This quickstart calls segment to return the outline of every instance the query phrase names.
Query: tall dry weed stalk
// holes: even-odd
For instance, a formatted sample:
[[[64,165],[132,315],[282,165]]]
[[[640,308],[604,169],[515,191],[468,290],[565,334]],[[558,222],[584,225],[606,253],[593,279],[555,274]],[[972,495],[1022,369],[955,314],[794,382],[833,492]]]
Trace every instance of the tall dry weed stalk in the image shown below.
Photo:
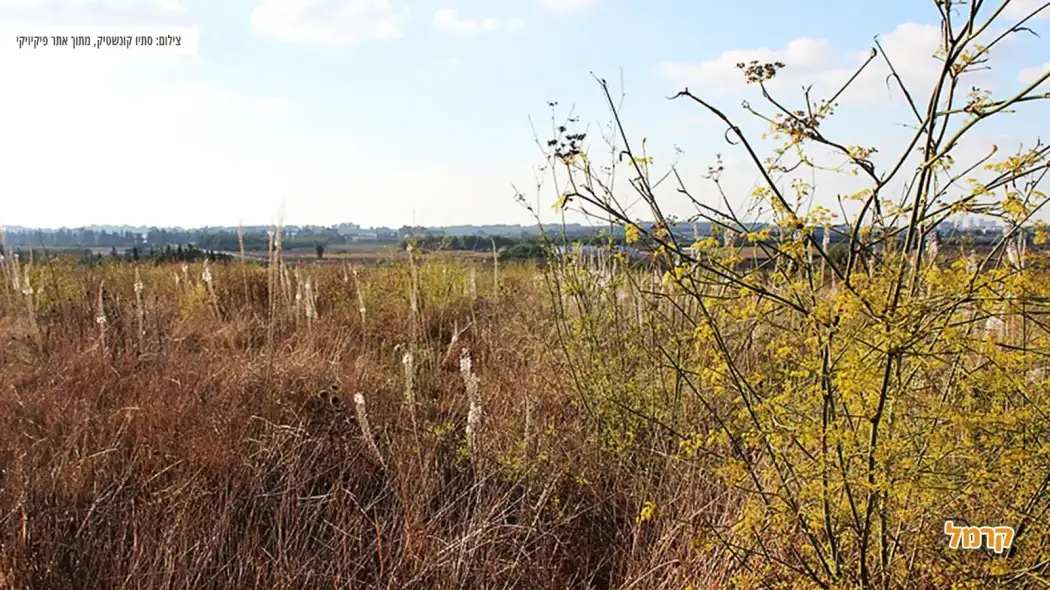
[[[464,346],[460,358],[460,371],[467,395],[468,405],[468,411],[466,427],[466,439],[467,447],[473,460],[477,459],[478,445],[478,433],[483,418],[479,387],[479,380],[474,371],[472,359],[469,349]]]
[[[214,284],[214,277],[208,260],[204,259],[201,278],[206,287],[208,294],[210,306],[214,317],[217,322],[222,319],[220,311],[219,303]]]
[[[280,273],[282,268],[279,231],[279,226],[267,231],[267,310],[268,314],[266,343],[272,359],[275,336],[276,325],[278,321],[278,311],[282,300],[281,295],[282,291]]]
[[[0,273],[8,277],[9,270],[7,266],[7,259],[6,257],[11,255],[11,252],[8,246],[6,234],[6,227],[0,224]]]
[[[275,276],[276,261],[275,258],[275,245],[274,232],[271,230],[267,230],[267,274],[268,284],[267,288],[268,306],[272,314],[274,308]]]
[[[139,354],[143,354],[146,350],[145,343],[145,337],[146,333],[145,326],[145,309],[143,293],[145,287],[140,274],[139,268],[137,266],[134,271],[134,278],[133,289],[135,298],[137,325],[137,333]]]
[[[11,257],[10,276],[11,286],[16,293],[21,293],[22,287],[22,282],[20,261],[18,253],[14,253]]]
[[[413,432],[418,439],[419,427],[418,429],[417,410],[416,373],[415,356],[411,349],[404,351],[402,358],[404,388],[403,405],[408,411]]]
[[[293,274],[295,281],[295,290],[293,308],[293,315],[297,328],[300,324],[300,314],[304,306],[304,283],[300,272],[298,268],[296,268]]]
[[[319,276],[315,274],[311,274],[307,279],[306,291],[308,295],[307,300],[309,305],[308,310],[311,318],[315,320],[319,319],[319,315],[317,307],[317,298],[320,291],[320,280]]]
[[[373,457],[380,465],[386,466],[378,446],[369,422],[365,398],[362,392],[356,392],[353,397],[355,408],[356,419],[360,430],[362,438]]]
[[[500,292],[500,284],[499,261],[498,250],[494,238],[490,238],[492,246],[493,268],[493,300],[499,300]]]
[[[305,280],[304,289],[304,312],[307,322],[307,326],[308,330],[312,330],[318,316],[316,305],[316,294],[314,280],[308,275]]]
[[[477,300],[478,291],[477,288],[477,270],[475,267],[471,266],[469,270],[467,280],[464,291],[466,296],[473,302]]]
[[[38,322],[36,304],[36,299],[37,292],[32,285],[30,272],[32,268],[31,263],[24,266],[24,277],[21,283],[21,288],[20,293],[24,298],[28,320],[38,352],[43,353],[44,349],[43,333]]]
[[[274,234],[274,256],[277,269],[277,279],[283,295],[283,299],[288,305],[292,305],[293,298],[292,283],[292,277],[283,257],[283,235],[284,231],[283,220],[283,210],[277,222]]]
[[[105,302],[105,280],[101,280],[99,286],[96,301],[95,321],[98,327],[98,344],[101,352],[104,359],[109,359],[109,354],[107,337],[109,322]]]
[[[402,361],[404,380],[404,403],[413,408],[416,402],[415,385],[415,369],[414,356],[411,350],[406,350],[402,356]]]
[[[408,243],[407,248],[410,277],[409,293],[410,307],[410,330],[412,341],[410,346],[410,350],[417,350],[420,345],[421,332],[420,296],[419,273],[416,259],[415,248],[412,242]]]
[[[6,229],[3,225],[0,225],[0,274],[4,279],[4,291],[6,299],[9,305],[12,297],[12,291],[7,288],[9,282],[13,287],[14,278],[13,259],[16,254],[11,252],[7,244]]]
[[[358,305],[358,310],[363,328],[367,326],[366,319],[366,308],[363,287],[358,274],[357,268],[348,263],[351,267],[351,274],[353,279],[353,283]]]
[[[239,221],[237,235],[239,252],[240,256],[239,265],[241,271],[242,283],[244,294],[245,302],[250,305],[251,303],[251,293],[249,288],[247,268],[247,262],[245,253],[243,225]]]

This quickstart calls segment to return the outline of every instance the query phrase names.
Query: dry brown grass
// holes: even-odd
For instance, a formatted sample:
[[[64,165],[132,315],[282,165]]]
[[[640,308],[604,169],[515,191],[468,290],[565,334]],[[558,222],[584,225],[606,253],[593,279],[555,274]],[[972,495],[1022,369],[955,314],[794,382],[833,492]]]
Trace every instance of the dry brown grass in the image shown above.
[[[416,347],[415,407],[406,408],[400,345],[410,344],[408,273],[404,265],[359,268],[368,311],[364,325],[354,285],[340,265],[307,265],[301,269],[316,285],[318,318],[310,322],[291,316],[289,301],[270,319],[266,270],[238,264],[213,265],[216,306],[199,283],[201,265],[193,265],[176,286],[179,267],[142,267],[142,334],[130,266],[92,269],[36,263],[35,319],[5,281],[0,302],[0,432],[0,588],[686,588],[718,587],[725,564],[718,554],[691,548],[694,516],[722,511],[726,501],[691,463],[670,458],[644,469],[591,443],[586,423],[574,403],[554,334],[554,320],[535,268],[501,267],[502,297],[493,298],[491,280],[478,280],[480,299],[469,296],[467,262],[446,260],[421,266],[421,335]],[[463,439],[469,403],[457,363],[460,347],[470,350],[484,411],[476,455],[470,457]],[[363,437],[352,396],[363,393],[378,458]],[[105,279],[106,346],[101,346],[96,318],[99,284]],[[647,522],[636,522],[642,500],[650,498],[671,509]],[[450,352],[455,328],[468,327]]]

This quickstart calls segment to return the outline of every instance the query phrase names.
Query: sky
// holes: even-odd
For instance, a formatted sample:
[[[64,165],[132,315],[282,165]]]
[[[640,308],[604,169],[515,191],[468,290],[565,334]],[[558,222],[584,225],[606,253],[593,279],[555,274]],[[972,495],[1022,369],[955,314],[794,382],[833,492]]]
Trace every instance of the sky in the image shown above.
[[[938,40],[938,14],[932,1],[886,0],[882,2],[645,0],[117,0],[0,0],[0,187],[0,224],[51,227],[109,224],[191,226],[271,223],[281,216],[286,224],[437,225],[535,222],[513,195],[520,190],[546,223],[558,218],[551,208],[560,191],[539,168],[545,160],[539,146],[553,135],[550,102],[557,102],[557,120],[575,113],[593,160],[606,165],[614,159],[600,139],[611,117],[596,76],[610,82],[633,148],[644,138],[657,177],[674,165],[700,201],[721,198],[704,173],[720,154],[724,164],[723,185],[731,199],[745,199],[758,176],[741,147],[725,143],[725,126],[690,102],[666,99],[685,87],[726,111],[767,155],[774,145],[760,140],[764,125],[742,109],[742,100],[758,107],[763,100],[733,65],[744,60],[781,61],[788,65],[771,87],[788,105],[801,105],[801,86],[813,83],[813,96],[828,96],[868,56],[876,35],[905,81],[924,99],[939,65],[931,56]],[[900,94],[886,87],[884,62],[876,60],[844,95],[826,131],[844,144],[887,146],[878,157],[897,156],[914,120]],[[1050,69],[1050,8],[1028,24],[1042,36],[1016,35],[993,51],[993,71],[977,73],[972,81],[1002,97]],[[1050,134],[1050,102],[1026,104],[1001,120],[979,125],[959,148],[961,159],[980,157],[994,143],[1002,153]],[[108,48],[17,48],[17,35],[53,35],[58,31],[180,34],[185,42],[177,52]],[[814,202],[835,208],[836,195],[855,190],[854,180],[836,175],[818,179]],[[671,212],[688,215],[685,199],[667,182],[657,190]],[[1015,0],[1006,8],[1000,31],[1044,0]]]

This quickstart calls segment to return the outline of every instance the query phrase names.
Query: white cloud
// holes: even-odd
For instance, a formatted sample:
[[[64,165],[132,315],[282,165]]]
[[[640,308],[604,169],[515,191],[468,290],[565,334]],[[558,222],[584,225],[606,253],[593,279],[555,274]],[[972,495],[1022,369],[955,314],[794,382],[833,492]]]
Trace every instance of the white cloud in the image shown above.
[[[597,0],[539,0],[540,4],[551,11],[558,12],[567,12],[585,7],[596,5]]]
[[[1019,83],[1026,85],[1031,84],[1041,76],[1050,71],[1050,62],[1046,62],[1041,65],[1024,69],[1020,72],[1017,79]],[[1047,81],[1044,81],[1043,85],[1047,85]]]
[[[456,9],[440,9],[435,12],[432,21],[433,26],[437,29],[442,31],[460,35],[472,35],[480,32],[509,31],[520,30],[524,25],[522,20],[515,18],[504,20],[491,17],[478,19],[461,17]]]
[[[307,43],[335,46],[348,45],[373,40],[381,41],[399,39],[404,36],[404,14],[397,13],[387,0],[262,0],[251,13],[251,22],[258,34],[290,42]]]
[[[1010,2],[1004,9],[1002,15],[1011,19],[1021,19],[1027,17],[1045,4],[1045,0],[1010,0]],[[1032,19],[1034,20],[1050,19],[1050,7],[1044,9]]]
[[[745,87],[744,74],[736,65],[753,61],[767,63],[779,61],[787,65],[767,86],[770,90],[781,89],[796,90],[803,86],[813,84],[812,98],[830,97],[851,77],[870,55],[870,51],[841,53],[828,40],[799,37],[781,49],[760,48],[728,51],[713,59],[697,62],[665,61],[658,64],[659,71],[675,85],[734,93]],[[897,72],[912,92],[916,89],[928,89],[938,76],[942,63],[932,56],[940,44],[940,32],[936,27],[913,23],[905,23],[880,38],[882,46]],[[879,57],[870,63],[841,97],[841,103],[880,104],[902,99],[896,86],[887,87],[888,65]]]

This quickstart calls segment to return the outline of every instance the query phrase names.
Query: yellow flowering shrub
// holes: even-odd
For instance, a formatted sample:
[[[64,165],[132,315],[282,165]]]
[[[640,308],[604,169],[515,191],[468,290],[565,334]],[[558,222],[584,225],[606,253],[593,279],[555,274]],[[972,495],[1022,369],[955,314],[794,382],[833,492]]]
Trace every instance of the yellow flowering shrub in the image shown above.
[[[1034,180],[1050,166],[1050,149],[1040,143],[996,161],[962,162],[957,141],[979,121],[1021,102],[1040,102],[1034,84],[1009,99],[994,99],[983,89],[953,97],[940,91],[986,62],[990,47],[962,34],[940,54],[949,63],[930,99],[929,126],[945,126],[945,133],[915,136],[923,147],[902,198],[885,188],[909,161],[912,145],[901,146],[900,160],[872,162],[879,149],[824,136],[836,102],[805,98],[807,108],[792,111],[770,96],[765,85],[785,64],[739,65],[775,107],[771,116],[746,103],[745,109],[770,123],[765,137],[780,142],[769,160],[756,157],[756,147],[724,112],[686,89],[678,95],[727,125],[729,138],[759,167],[762,179],[741,210],[766,212],[761,224],[727,207],[698,206],[696,217],[735,232],[749,254],[712,235],[678,237],[660,225],[659,267],[622,267],[612,274],[615,287],[597,289],[566,316],[571,364],[581,373],[577,384],[599,430],[645,432],[617,449],[636,456],[667,448],[684,460],[702,462],[740,501],[732,522],[709,522],[696,533],[733,557],[732,583],[742,588],[1018,587],[1045,575],[1050,529],[1050,393],[1050,271],[1044,251],[1047,225],[1035,219],[1048,200]],[[959,239],[940,245],[939,224],[959,212],[998,216],[1006,228],[994,244],[975,247]],[[1011,526],[1017,534],[1004,554],[949,549],[945,521],[977,526]],[[818,188],[797,169],[832,171],[858,178],[865,184],[838,198],[854,207],[846,219],[810,202]],[[641,182],[636,188],[656,219],[662,219],[661,193]],[[612,194],[589,203],[602,214],[629,223]],[[821,164],[811,147],[834,152],[845,164]],[[720,166],[705,177],[725,195]],[[634,224],[627,226],[627,243],[639,243]],[[971,25],[986,28],[975,10]],[[674,507],[661,501],[661,513]]]

